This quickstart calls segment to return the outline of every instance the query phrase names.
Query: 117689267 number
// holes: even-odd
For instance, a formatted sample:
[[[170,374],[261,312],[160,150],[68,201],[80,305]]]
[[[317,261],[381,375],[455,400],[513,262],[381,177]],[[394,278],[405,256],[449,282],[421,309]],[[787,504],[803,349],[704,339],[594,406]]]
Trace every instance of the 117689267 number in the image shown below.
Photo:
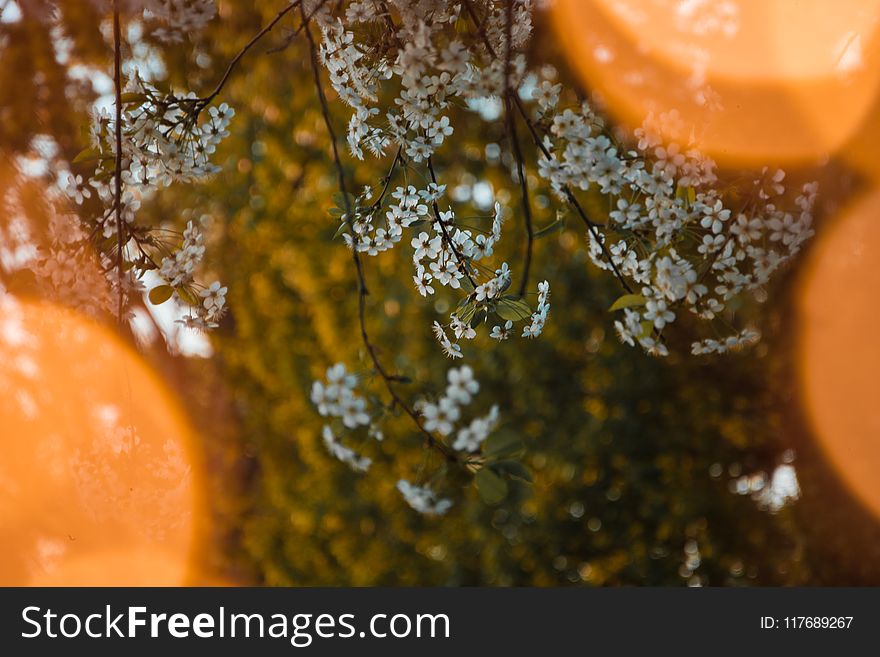
[[[783,618],[782,626],[788,629],[850,629],[853,620],[852,616],[789,616]]]

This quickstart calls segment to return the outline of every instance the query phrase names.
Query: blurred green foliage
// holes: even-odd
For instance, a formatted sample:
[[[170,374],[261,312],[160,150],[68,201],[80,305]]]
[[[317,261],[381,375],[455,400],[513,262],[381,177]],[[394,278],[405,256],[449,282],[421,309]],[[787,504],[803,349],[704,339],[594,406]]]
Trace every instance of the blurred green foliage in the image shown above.
[[[614,282],[589,264],[578,228],[550,233],[538,243],[534,272],[553,281],[553,311],[546,335],[539,340],[481,344],[467,354],[483,386],[478,399],[502,406],[503,430],[523,439],[523,461],[533,473],[534,484],[514,481],[505,502],[487,507],[466,477],[447,472],[405,421],[394,422],[384,441],[357,446],[376,461],[368,475],[356,475],[327,454],[320,439],[321,421],[307,399],[310,383],[335,361],[358,362],[368,374],[356,328],[355,280],[349,255],[334,235],[336,226],[329,214],[336,182],[302,44],[296,42],[279,54],[254,53],[230,84],[225,98],[237,109],[233,135],[223,148],[224,170],[210,186],[184,190],[186,201],[164,194],[156,211],[173,216],[174,208],[206,206],[215,221],[214,264],[229,290],[232,313],[216,339],[223,374],[239,415],[241,443],[255,468],[240,517],[239,556],[259,582],[276,585],[353,584],[681,584],[692,580],[685,549],[699,551],[698,579],[707,584],[800,582],[801,574],[787,513],[770,515],[748,497],[729,493],[730,473],[774,469],[780,452],[778,416],[766,391],[762,360],[750,354],[709,361],[686,358],[658,361],[616,343],[607,309],[619,293]],[[415,295],[406,256],[393,252],[367,259],[370,329],[384,361],[417,382],[403,389],[412,398],[425,386],[441,386],[448,366],[432,337],[429,323],[455,300],[441,294],[433,304]],[[455,143],[437,158],[440,179],[452,186],[486,179],[498,190],[513,187],[502,163],[486,164],[485,143],[497,143],[506,151],[502,126],[462,110],[456,117]],[[260,22],[250,10],[229,10],[200,46],[213,61],[205,85]],[[430,481],[457,502],[446,518],[424,518],[409,509],[393,486],[399,477]],[[378,187],[390,159],[347,163],[349,178]],[[552,225],[556,211],[539,191],[537,225]],[[509,244],[521,244],[522,229],[515,214],[505,227]],[[347,121],[346,109],[330,99],[339,128]],[[170,69],[194,73],[184,60]],[[480,214],[462,203],[458,214]]]
[[[877,577],[876,568],[861,572],[824,558],[824,533],[814,533],[799,505],[772,514],[730,488],[741,474],[773,471],[783,452],[800,440],[791,410],[790,364],[783,348],[786,322],[768,318],[769,342],[747,353],[715,358],[673,357],[660,361],[617,343],[607,309],[620,294],[614,280],[588,263],[583,236],[573,221],[539,240],[532,272],[553,282],[553,310],[543,338],[466,346],[466,356],[482,385],[477,405],[500,404],[504,433],[524,443],[519,456],[534,482],[511,479],[507,497],[495,507],[485,504],[465,474],[447,471],[403,417],[390,421],[384,441],[355,446],[375,461],[368,475],[355,474],[327,453],[320,439],[321,420],[307,399],[311,382],[337,360],[358,365],[372,391],[381,392],[379,382],[370,378],[357,329],[355,276],[329,211],[336,188],[327,139],[301,41],[270,53],[295,26],[282,22],[272,37],[248,54],[221,97],[237,109],[230,136],[215,159],[224,171],[208,184],[164,191],[144,211],[154,218],[181,225],[185,208],[212,216],[208,265],[229,289],[230,313],[214,337],[215,359],[188,363],[177,381],[205,438],[215,519],[209,562],[224,580],[276,585],[462,585],[783,584],[863,582]],[[369,327],[384,364],[416,382],[400,388],[411,399],[443,384],[448,365],[432,337],[430,322],[456,302],[444,294],[424,302],[412,288],[409,258],[394,251],[366,260]],[[514,268],[523,248],[516,193],[505,166],[503,126],[463,109],[455,114],[455,137],[435,158],[440,179],[451,187],[487,180],[515,213],[504,229]],[[191,42],[168,52],[164,68],[175,87],[211,90],[231,58],[277,11],[276,3],[221,2],[221,16]],[[399,477],[431,483],[456,503],[445,518],[423,517],[408,508],[394,486]],[[82,114],[67,113],[70,124],[1,125],[23,143],[42,129],[76,152],[73,125]],[[72,62],[95,59],[95,16],[76,17],[66,2],[79,49]],[[350,180],[378,187],[392,159],[358,162],[345,155]],[[555,206],[534,178],[536,226],[550,226],[556,221]],[[552,40],[538,34],[535,56],[553,61]],[[94,95],[87,89],[61,90],[79,108]],[[331,94],[333,119],[340,133],[349,115]],[[37,36],[20,27],[21,57],[24,62]],[[20,116],[12,98],[4,94],[2,111]],[[875,545],[876,526],[871,525],[859,545]],[[499,144],[501,160],[487,158],[486,143]],[[461,202],[458,214],[490,214]],[[420,183],[422,174],[410,169],[397,177]],[[671,348],[686,355],[687,335]],[[848,514],[861,513],[843,498]]]

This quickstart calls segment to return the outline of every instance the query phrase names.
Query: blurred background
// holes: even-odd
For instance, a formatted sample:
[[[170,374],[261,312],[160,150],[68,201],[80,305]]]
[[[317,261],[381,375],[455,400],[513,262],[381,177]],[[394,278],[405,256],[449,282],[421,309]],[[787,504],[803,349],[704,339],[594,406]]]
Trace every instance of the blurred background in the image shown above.
[[[686,321],[669,337],[672,357],[657,360],[617,342],[608,308],[619,294],[615,281],[589,263],[584,236],[573,222],[539,241],[533,268],[553,284],[553,315],[541,340],[507,342],[469,356],[486,396],[503,409],[503,430],[520,439],[533,482],[516,484],[502,503],[488,507],[466,482],[448,482],[456,502],[446,517],[424,517],[408,509],[394,486],[401,473],[443,470],[403,421],[392,422],[385,439],[362,447],[375,462],[368,477],[357,476],[327,453],[320,437],[322,422],[308,399],[310,384],[337,360],[365,365],[358,335],[355,278],[328,211],[337,182],[303,44],[283,25],[251,53],[223,91],[236,113],[229,136],[213,159],[223,170],[206,184],[173,187],[144,202],[140,216],[181,229],[192,216],[209,215],[207,269],[227,286],[230,311],[210,337],[174,324],[174,308],[143,305],[122,338],[106,327],[91,328],[44,297],[27,264],[58,213],[45,193],[69,172],[88,172],[73,160],[84,147],[90,107],[113,105],[106,15],[89,2],[0,1],[0,279],[7,296],[0,310],[0,562],[0,583],[183,583],[282,585],[686,585],[880,585],[880,411],[877,407],[878,222],[877,2],[841,2],[832,22],[827,3],[805,11],[792,2],[562,2],[538,15],[528,58],[551,68],[565,88],[601,104],[624,129],[649,105],[678,109],[686,120],[702,126],[707,84],[730,99],[703,133],[707,151],[731,172],[781,163],[791,173],[820,181],[816,237],[803,255],[744,309],[765,335],[756,347],[732,355],[692,357]],[[390,252],[367,262],[369,326],[384,360],[416,382],[406,390],[413,398],[424,383],[441,383],[448,365],[429,331],[436,313],[449,313],[451,297],[416,298],[406,258]],[[221,1],[218,18],[180,44],[159,47],[135,20],[127,23],[126,67],[137,66],[157,82],[185,89],[211,90],[234,55],[285,3]],[[486,214],[496,200],[513,205],[510,163],[499,107],[489,104],[455,111],[455,142],[434,160],[456,201]],[[537,225],[551,225],[557,209],[528,158]],[[119,432],[112,405],[99,406],[99,389],[140,420],[138,437]],[[365,183],[382,176],[387,163],[345,157],[350,177]],[[349,111],[331,95],[334,123],[344,127]],[[510,220],[508,238],[515,247],[522,228]]]

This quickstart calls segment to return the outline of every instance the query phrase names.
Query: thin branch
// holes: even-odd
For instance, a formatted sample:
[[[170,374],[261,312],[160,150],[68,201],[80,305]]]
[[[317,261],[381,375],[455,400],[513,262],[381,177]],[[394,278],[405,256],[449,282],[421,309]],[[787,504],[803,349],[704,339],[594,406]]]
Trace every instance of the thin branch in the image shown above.
[[[386,196],[393,178],[393,175],[397,165],[401,160],[403,152],[403,148],[402,146],[398,148],[387,175],[385,176],[383,186],[379,196],[373,204],[369,207],[368,212],[370,214],[374,212],[380,207]]]
[[[123,325],[124,295],[123,288],[124,246],[126,242],[124,235],[124,223],[121,212],[122,200],[122,183],[121,179],[123,158],[122,137],[122,115],[121,46],[121,28],[119,4],[119,0],[113,0],[114,72],[115,110],[115,164],[114,187],[114,209],[117,237],[117,245],[116,264],[119,290],[118,311],[118,322]]]
[[[294,0],[276,14],[272,20],[254,36],[250,40],[233,58],[228,65],[223,76],[214,89],[208,96],[200,99],[200,107],[205,107],[215,98],[219,95],[242,58],[252,48],[266,35],[270,32],[281,19],[291,11],[302,4],[302,0]],[[307,16],[308,20],[323,7],[327,0],[322,0]],[[304,22],[296,31],[287,38],[285,45],[290,43],[299,33],[307,23]],[[274,52],[282,48],[278,48],[269,52]]]
[[[267,51],[273,54],[285,50],[295,39],[308,23],[303,21],[300,26],[285,38],[284,42],[280,45]],[[306,18],[309,20],[319,12],[328,1],[329,0],[321,0],[313,9],[312,11],[307,14]]]
[[[529,283],[529,275],[533,253],[534,233],[527,178],[524,159],[517,134],[511,96],[517,92],[510,87],[512,47],[513,0],[507,0],[506,9],[506,52],[504,73],[505,77],[505,120],[509,139],[517,167],[517,173],[520,183],[523,214],[527,235],[527,240],[522,277],[518,293],[520,297],[524,295]]]
[[[615,276],[625,291],[629,293],[633,292],[632,288],[617,266],[612,255],[603,241],[597,224],[591,220],[578,201],[574,194],[568,186],[564,186],[562,190],[566,199],[584,223],[588,230],[599,245],[602,252],[612,269]],[[546,158],[550,159],[550,154],[518,96],[513,95],[511,99],[529,130],[534,142]],[[464,8],[475,24],[479,35],[482,39],[490,55],[497,60],[497,56],[485,30],[484,24],[477,14],[470,0],[463,0]]]
[[[289,12],[301,4],[301,0],[295,0],[284,8],[241,49],[230,62],[227,67],[223,76],[213,91],[203,99],[204,106],[208,104],[220,93],[238,64],[245,54],[271,30]]]
[[[388,373],[379,359],[375,347],[371,341],[366,326],[366,297],[368,293],[359,252],[353,242],[351,250],[358,281],[358,317],[362,341],[377,372],[384,382],[385,386],[395,405],[399,406],[412,420],[420,432],[424,435],[426,444],[440,453],[450,462],[459,462],[459,456],[424,427],[421,417],[397,393],[394,384],[399,378]],[[344,171],[339,153],[335,131],[333,127],[327,102],[320,76],[317,48],[308,25],[308,19],[301,5],[300,9],[303,20],[304,32],[309,43],[311,67],[325,125],[330,137],[334,163],[337,174],[339,189],[343,197],[346,211],[346,221],[353,238],[355,234],[353,223],[353,212],[348,195]]]
[[[588,230],[599,245],[602,252],[611,267],[616,278],[627,293],[632,293],[633,289],[620,271],[612,255],[608,249],[598,229],[598,225],[590,219],[568,185],[562,187],[563,194],[586,226]],[[526,110],[519,98],[514,97],[513,100],[535,143],[545,157],[550,160],[551,155],[543,142]]]
[[[477,288],[477,283],[470,272],[468,264],[455,245],[449,234],[440,214],[436,201],[432,201],[432,208],[437,222],[440,226],[444,241],[448,245],[456,259],[458,264],[473,287]],[[431,156],[427,160],[427,164],[432,182],[437,186],[437,177],[433,165]]]
[[[479,18],[470,0],[464,0],[464,5],[467,12],[477,27],[478,33],[481,37],[489,53],[494,60],[497,56],[486,33],[483,20]]]

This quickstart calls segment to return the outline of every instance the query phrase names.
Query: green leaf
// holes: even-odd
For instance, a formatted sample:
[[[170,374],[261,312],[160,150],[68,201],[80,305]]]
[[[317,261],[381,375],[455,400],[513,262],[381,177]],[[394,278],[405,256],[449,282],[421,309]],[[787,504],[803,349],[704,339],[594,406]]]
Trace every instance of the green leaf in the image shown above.
[[[506,320],[519,321],[530,318],[533,311],[529,305],[523,300],[512,297],[504,297],[496,303],[496,312],[501,319]]]
[[[676,197],[680,199],[685,200],[689,205],[693,205],[696,199],[696,193],[694,188],[690,186],[677,186],[676,191]]]
[[[501,474],[505,474],[511,477],[532,483],[533,479],[530,471],[524,464],[519,461],[509,460],[499,461],[493,462],[489,465],[492,469]]]
[[[616,300],[609,309],[609,311],[613,311],[620,310],[625,308],[644,305],[647,301],[647,298],[638,294],[625,294]]]
[[[464,278],[460,279],[461,287],[469,293],[474,292],[475,288],[470,279],[466,275]]]
[[[470,326],[475,329],[483,322],[487,321],[487,317],[488,313],[485,309],[474,307],[474,311],[472,316],[469,322]]]
[[[122,103],[126,104],[135,103],[140,104],[147,101],[148,97],[146,94],[137,92],[127,92],[121,94],[120,99]]]
[[[522,450],[524,446],[520,437],[515,433],[508,431],[499,431],[494,433],[484,442],[482,452],[488,458],[493,458],[498,459],[510,456]]]
[[[352,212],[357,208],[357,198],[351,193],[342,194],[342,192],[337,192],[332,197],[333,201],[340,210],[345,214],[347,206],[351,208]],[[345,203],[347,198],[348,204]]]
[[[470,323],[476,313],[477,309],[476,305],[470,304],[466,304],[464,307],[455,311],[455,315],[459,318],[460,321],[467,324]]]
[[[191,306],[195,306],[199,304],[199,300],[198,295],[188,288],[184,287],[180,287],[176,290],[179,297],[186,303]]]
[[[97,159],[100,155],[95,149],[91,148],[87,148],[78,153],[72,161],[72,164],[76,164],[82,162]]]
[[[486,504],[491,505],[497,504],[504,500],[507,495],[508,489],[507,482],[494,472],[488,468],[483,468],[476,473],[474,478],[474,482],[481,497]]]
[[[160,305],[170,299],[175,289],[168,285],[160,285],[150,290],[149,297],[150,302],[154,305]]]
[[[348,222],[341,222],[339,227],[334,234],[333,239],[337,238],[346,232],[348,227]],[[332,215],[332,209],[331,212]]]

